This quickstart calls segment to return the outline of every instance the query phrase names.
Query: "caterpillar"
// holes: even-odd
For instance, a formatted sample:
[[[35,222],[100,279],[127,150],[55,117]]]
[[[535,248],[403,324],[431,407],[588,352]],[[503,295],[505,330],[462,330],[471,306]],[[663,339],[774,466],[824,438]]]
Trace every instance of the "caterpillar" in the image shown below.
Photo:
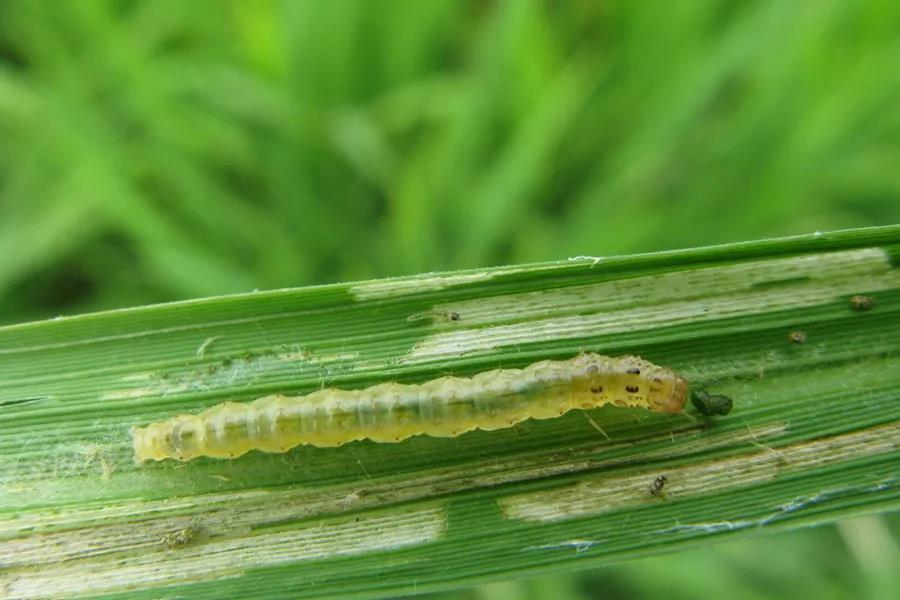
[[[202,456],[232,459],[253,450],[280,454],[302,443],[327,448],[362,439],[391,444],[419,434],[437,437],[454,437],[474,429],[491,430],[510,427],[529,418],[542,419],[554,418],[574,409],[590,409],[606,404],[670,413],[681,413],[688,394],[688,383],[670,370],[635,356],[610,357],[587,353],[562,361],[540,361],[521,369],[498,369],[479,373],[470,378],[445,376],[420,384],[381,383],[361,390],[324,389],[302,396],[269,395],[247,403],[224,402],[197,414],[181,415],[131,430],[135,461],[174,459],[184,462]]]

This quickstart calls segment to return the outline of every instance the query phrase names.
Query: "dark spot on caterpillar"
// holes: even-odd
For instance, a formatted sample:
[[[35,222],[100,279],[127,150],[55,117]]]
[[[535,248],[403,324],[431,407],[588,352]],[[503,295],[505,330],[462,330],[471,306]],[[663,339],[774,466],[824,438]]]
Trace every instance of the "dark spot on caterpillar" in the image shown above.
[[[450,311],[448,314],[448,318],[452,321],[456,321],[460,320],[460,317],[459,313]]]
[[[631,367],[626,370],[626,373],[630,374],[639,375],[640,375],[640,369],[636,367]]]
[[[589,374],[594,374],[598,373],[599,369],[597,365],[589,365],[591,366],[587,367],[586,372]]]
[[[599,385],[595,385],[590,388],[592,393],[598,394],[599,393],[603,392],[603,386]]]
[[[807,339],[807,334],[804,331],[796,330],[789,332],[787,339],[793,343],[801,344],[805,343]]]
[[[854,295],[849,300],[851,308],[858,312],[864,312],[869,310],[875,305],[875,299],[870,296],[864,295]]]
[[[628,393],[638,393],[639,389],[639,386],[633,385],[626,385],[625,388]]]
[[[733,409],[733,403],[732,399],[726,396],[717,394],[711,394],[702,390],[695,390],[691,392],[691,401],[695,408],[702,414],[706,416],[715,416],[728,414]]]
[[[653,481],[650,485],[648,489],[650,495],[663,498],[666,496],[663,492],[664,487],[668,481],[667,477],[664,475],[658,475]]]

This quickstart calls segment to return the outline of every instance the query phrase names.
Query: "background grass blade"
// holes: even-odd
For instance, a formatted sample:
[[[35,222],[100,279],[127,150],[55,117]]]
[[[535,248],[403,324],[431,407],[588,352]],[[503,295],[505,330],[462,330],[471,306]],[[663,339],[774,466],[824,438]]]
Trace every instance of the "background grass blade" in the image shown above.
[[[119,595],[151,598],[167,593],[195,598],[376,596],[444,588],[519,574],[601,564],[760,531],[789,528],[900,506],[900,269],[900,225],[673,252],[612,258],[596,258],[210,298],[0,328],[0,589],[10,598]],[[668,416],[611,408],[450,439],[416,438],[400,444],[353,443],[337,449],[300,448],[282,455],[253,453],[235,461],[207,460],[134,466],[128,428],[228,400],[249,400],[271,392],[302,393],[324,386],[359,388],[381,381],[422,381],[447,372],[461,374],[570,356],[584,349],[615,355],[633,352],[683,373],[696,387],[732,396],[736,409],[726,417]],[[869,311],[854,310],[849,298],[862,293],[874,301]],[[650,494],[649,486],[659,474],[669,479],[661,497]],[[806,342],[790,341],[790,331],[803,331]]]

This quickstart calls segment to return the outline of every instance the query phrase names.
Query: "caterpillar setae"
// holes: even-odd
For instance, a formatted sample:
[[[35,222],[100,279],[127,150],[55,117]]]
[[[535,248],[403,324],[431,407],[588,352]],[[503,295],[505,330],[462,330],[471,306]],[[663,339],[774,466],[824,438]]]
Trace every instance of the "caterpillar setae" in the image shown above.
[[[542,419],[554,418],[574,409],[589,409],[608,404],[625,407],[639,407],[659,412],[680,413],[687,399],[687,382],[670,370],[635,356],[609,357],[588,353],[563,361],[540,361],[521,369],[497,369],[480,373],[470,378],[442,377],[420,384],[383,383],[359,390],[322,389],[304,396],[290,397],[273,394],[248,403],[225,402],[197,414],[179,416],[131,430],[136,462],[170,459],[185,461],[198,457],[234,458],[254,449],[281,454],[300,444],[331,448],[355,440],[365,439],[390,444],[418,434],[450,438],[475,429],[490,430],[510,427],[529,418]]]

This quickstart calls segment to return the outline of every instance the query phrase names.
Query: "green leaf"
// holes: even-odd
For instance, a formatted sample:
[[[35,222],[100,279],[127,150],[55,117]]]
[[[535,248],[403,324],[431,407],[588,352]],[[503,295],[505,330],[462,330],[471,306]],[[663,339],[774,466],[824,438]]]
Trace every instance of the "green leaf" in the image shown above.
[[[371,597],[445,588],[516,575],[598,565],[763,531],[791,528],[900,506],[900,225],[680,251],[609,258],[580,257],[556,262],[220,297],[51,320],[0,328],[0,588],[8,597],[97,596],[223,598]],[[696,389],[732,398],[735,406],[726,416],[662,415],[611,407],[491,432],[479,431],[448,439],[417,437],[398,444],[356,442],[332,449],[301,447],[284,454],[251,453],[239,459],[133,464],[129,428],[228,401],[247,401],[270,393],[301,394],[323,387],[358,388],[386,381],[418,382],[449,373],[466,375],[589,351],[613,355],[633,353],[680,372]],[[660,475],[667,481],[659,494],[649,490]]]

